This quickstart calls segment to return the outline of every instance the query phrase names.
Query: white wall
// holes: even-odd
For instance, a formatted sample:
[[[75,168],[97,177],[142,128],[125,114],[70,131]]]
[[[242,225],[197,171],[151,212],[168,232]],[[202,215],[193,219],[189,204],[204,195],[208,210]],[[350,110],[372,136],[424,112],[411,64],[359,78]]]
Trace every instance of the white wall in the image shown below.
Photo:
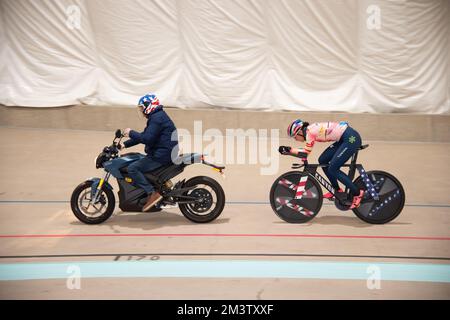
[[[281,110],[371,112],[448,113],[450,109],[450,0],[334,0],[127,0],[1,0],[0,5],[0,51],[0,103],[10,106],[57,106],[77,104],[136,104],[138,97],[149,91],[157,92],[164,104],[179,107],[218,107]]]

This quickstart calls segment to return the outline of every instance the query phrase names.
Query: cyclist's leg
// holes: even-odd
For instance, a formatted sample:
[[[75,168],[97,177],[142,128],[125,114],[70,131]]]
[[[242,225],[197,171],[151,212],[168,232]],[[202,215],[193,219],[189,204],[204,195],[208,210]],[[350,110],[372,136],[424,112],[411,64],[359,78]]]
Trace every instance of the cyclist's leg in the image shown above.
[[[361,139],[359,134],[353,129],[350,126],[344,133],[341,145],[336,152],[333,158],[330,162],[329,171],[330,174],[349,188],[353,196],[359,195],[360,192],[347,175],[339,169],[350,159],[353,154],[357,151],[361,144]]]
[[[134,185],[141,188],[149,195],[154,191],[154,187],[149,183],[144,174],[146,172],[154,170],[158,168],[162,165],[148,157],[145,157],[129,165],[128,170],[129,175],[133,181]]]
[[[336,152],[341,144],[341,142],[335,142],[326,149],[325,150],[320,156],[318,160],[319,164],[329,164]],[[337,190],[338,190],[339,186],[337,180],[332,176],[329,173],[328,167],[322,167],[322,169],[330,181],[333,187]]]

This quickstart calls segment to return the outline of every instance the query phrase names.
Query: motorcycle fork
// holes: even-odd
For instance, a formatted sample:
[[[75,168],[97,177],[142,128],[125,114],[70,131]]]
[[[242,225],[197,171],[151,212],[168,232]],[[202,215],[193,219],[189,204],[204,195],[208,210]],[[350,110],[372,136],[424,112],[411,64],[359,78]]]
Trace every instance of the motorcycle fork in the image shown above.
[[[101,192],[100,192],[105,182],[109,182],[108,181],[111,175],[109,172],[105,172],[105,175],[100,180],[98,184],[94,193],[94,195],[91,200],[90,203],[92,205],[98,202]]]

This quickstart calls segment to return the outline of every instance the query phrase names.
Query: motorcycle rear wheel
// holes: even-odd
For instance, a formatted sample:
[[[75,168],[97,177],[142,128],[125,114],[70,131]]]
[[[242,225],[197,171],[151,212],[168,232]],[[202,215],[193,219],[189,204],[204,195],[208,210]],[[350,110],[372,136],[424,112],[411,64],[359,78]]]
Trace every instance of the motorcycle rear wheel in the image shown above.
[[[189,220],[196,223],[207,223],[216,219],[223,211],[225,204],[225,194],[220,184],[214,179],[204,176],[198,176],[188,180],[183,187],[189,187],[194,186],[196,187],[184,193],[185,196],[192,196],[198,198],[202,201],[194,203],[179,203],[179,208],[183,215]]]

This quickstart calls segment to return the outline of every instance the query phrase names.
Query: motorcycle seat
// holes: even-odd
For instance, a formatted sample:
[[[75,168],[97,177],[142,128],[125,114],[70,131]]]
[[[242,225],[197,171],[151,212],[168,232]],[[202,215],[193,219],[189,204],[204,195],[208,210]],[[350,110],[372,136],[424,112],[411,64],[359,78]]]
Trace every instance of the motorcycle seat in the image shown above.
[[[175,161],[176,164],[180,163],[189,164],[198,163],[202,161],[202,155],[197,153],[188,153],[186,154],[180,154],[178,157]]]
[[[172,163],[168,164],[167,164],[160,167],[156,169],[145,173],[146,174],[150,174],[154,176],[158,176],[161,173],[168,168],[172,167],[173,166],[175,165]]]

